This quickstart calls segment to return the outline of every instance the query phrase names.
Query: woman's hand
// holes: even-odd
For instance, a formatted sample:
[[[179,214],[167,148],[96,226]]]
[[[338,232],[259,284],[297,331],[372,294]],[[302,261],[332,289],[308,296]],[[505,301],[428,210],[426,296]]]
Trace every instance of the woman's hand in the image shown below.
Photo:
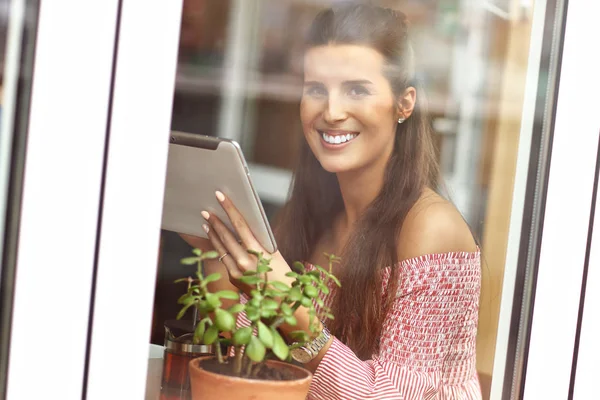
[[[220,192],[216,192],[216,196],[229,218],[242,243],[237,241],[235,236],[217,216],[204,211],[202,213],[208,224],[203,225],[214,248],[222,257],[220,261],[226,267],[231,283],[248,294],[253,287],[248,286],[239,281],[245,271],[256,270],[257,266],[257,258],[248,252],[249,249],[264,254],[264,258],[271,258],[270,267],[272,271],[268,273],[268,281],[278,281],[288,284],[292,283],[293,279],[284,275],[292,270],[278,251],[274,253],[268,253],[256,239],[247,224],[244,218],[230,200]]]

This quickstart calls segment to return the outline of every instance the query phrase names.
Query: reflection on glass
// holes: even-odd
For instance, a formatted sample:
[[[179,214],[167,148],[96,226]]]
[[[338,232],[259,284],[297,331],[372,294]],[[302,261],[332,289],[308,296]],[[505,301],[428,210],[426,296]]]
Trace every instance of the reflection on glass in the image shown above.
[[[416,63],[414,78],[421,83],[427,99],[437,162],[450,199],[460,211],[481,245],[483,285],[479,320],[477,369],[485,398],[491,378],[500,294],[510,212],[510,199],[516,154],[533,2],[482,2],[427,0],[369,2],[403,11],[409,20]],[[337,1],[281,0],[244,1],[240,0],[184,0],[184,7],[172,126],[173,130],[233,138],[241,144],[266,211],[270,217],[275,216],[287,200],[293,170],[299,159],[304,138],[299,110],[304,88],[304,38],[316,14]],[[176,234],[164,231],[162,239],[162,258],[156,292],[154,342],[161,345],[163,338],[162,322],[175,316],[177,293],[170,282],[186,274],[186,269],[177,263],[190,249]]]

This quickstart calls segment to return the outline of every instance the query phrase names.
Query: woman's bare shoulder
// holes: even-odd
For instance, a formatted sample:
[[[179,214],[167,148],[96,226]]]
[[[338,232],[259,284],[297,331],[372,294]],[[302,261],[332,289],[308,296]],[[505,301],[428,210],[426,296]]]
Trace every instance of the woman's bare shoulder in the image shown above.
[[[400,260],[408,259],[428,254],[436,254],[454,252],[472,252],[477,251],[477,245],[468,225],[454,205],[434,192],[427,190],[408,213],[400,233],[398,249],[398,255]]]

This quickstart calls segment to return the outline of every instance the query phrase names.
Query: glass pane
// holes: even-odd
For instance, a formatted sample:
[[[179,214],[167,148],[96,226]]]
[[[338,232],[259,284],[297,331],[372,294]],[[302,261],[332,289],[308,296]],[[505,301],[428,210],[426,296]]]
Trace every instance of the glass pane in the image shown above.
[[[364,146],[367,153],[378,142],[361,142],[361,125],[386,126],[381,121],[392,115],[398,141],[404,131],[414,128],[414,97],[428,100],[419,109],[430,127],[434,163],[440,167],[439,185],[431,185],[465,220],[472,235],[464,244],[448,244],[447,240],[424,236],[409,246],[403,230],[413,214],[409,212],[404,223],[391,232],[398,235],[397,266],[400,271],[417,262],[428,264],[451,259],[440,273],[445,274],[452,263],[466,265],[475,259],[481,275],[481,299],[468,302],[467,309],[455,309],[464,324],[470,324],[466,315],[479,308],[478,333],[450,330],[458,342],[439,338],[432,352],[444,352],[458,364],[436,363],[428,350],[416,350],[416,342],[407,341],[415,346],[403,353],[385,342],[385,334],[375,339],[385,353],[375,354],[412,372],[425,370],[443,382],[433,390],[445,394],[449,386],[488,399],[491,381],[510,217],[511,210],[513,184],[525,185],[523,180],[514,181],[526,83],[534,2],[434,0],[376,1],[364,2],[395,10],[396,25],[385,22],[390,12],[362,8],[344,16],[346,25],[367,20],[368,26],[344,31],[343,24],[328,27],[340,36],[324,40],[331,45],[306,44],[305,39],[317,14],[328,7],[338,7],[345,2],[320,0],[267,0],[257,1],[185,0],[179,60],[171,130],[237,140],[248,163],[250,175],[272,226],[289,199],[290,186],[307,139],[321,167],[327,171],[325,154],[346,142],[338,153],[360,158],[360,153],[351,153],[352,146]],[[192,272],[179,261],[191,254],[191,247],[176,232],[162,231],[162,237],[151,340],[160,359],[165,341],[165,322],[174,319],[179,309],[177,301],[185,288],[172,282]],[[402,11],[408,23],[415,64],[400,71],[409,75],[402,90],[394,92],[390,85],[397,70],[388,70],[384,55],[374,44],[365,46],[366,35],[381,30],[397,30],[403,22]],[[318,249],[343,254],[353,254],[345,245],[354,232],[343,224],[356,221],[349,216],[350,193],[339,186],[344,202],[339,204],[340,219],[327,219],[323,226],[307,224],[316,230],[314,242],[296,254],[310,254]],[[341,79],[347,69],[360,78],[362,62],[371,58],[379,63],[383,86],[364,79]],[[376,107],[365,113],[369,98],[380,98],[382,92],[393,94],[385,112]],[[322,106],[314,132],[307,130],[307,106]],[[389,228],[388,222],[380,220],[381,226],[358,219],[354,227],[369,225],[371,234]],[[340,334],[342,325],[335,323],[344,349],[359,352],[347,335]],[[432,300],[435,284],[429,283],[430,291],[416,298],[417,308]],[[383,197],[381,207],[392,215],[398,215],[390,202],[406,200]],[[415,326],[401,325],[392,333],[396,339]],[[366,185],[353,194],[360,197],[369,190],[367,182],[359,183],[360,172],[355,185]],[[339,44],[350,45],[358,53],[343,53]],[[431,244],[428,248],[440,251],[418,250],[421,239]],[[343,261],[336,271],[348,282]],[[306,83],[308,74],[319,75],[317,82]],[[311,133],[322,135],[320,141],[310,142]],[[373,195],[359,211],[368,212]],[[320,46],[321,52],[308,59],[309,52]],[[407,282],[399,279],[400,290],[407,290]],[[356,315],[363,315],[366,309],[355,306]],[[396,389],[405,393],[412,389],[401,385]],[[343,390],[344,383],[328,376]],[[432,361],[426,369],[418,360]],[[342,116],[334,119],[334,105]],[[359,172],[369,169],[359,161]],[[411,59],[406,50],[399,59]],[[334,310],[349,310],[337,303]],[[457,222],[452,229],[460,230],[462,222]],[[364,383],[359,376],[355,378],[357,386]],[[326,195],[321,210],[328,208]],[[344,128],[344,138],[335,139]],[[351,243],[365,245],[355,239]]]

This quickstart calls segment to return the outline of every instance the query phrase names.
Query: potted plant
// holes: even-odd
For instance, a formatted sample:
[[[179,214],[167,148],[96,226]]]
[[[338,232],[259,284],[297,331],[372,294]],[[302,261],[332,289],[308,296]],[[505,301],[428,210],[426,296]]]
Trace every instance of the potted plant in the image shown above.
[[[286,275],[294,279],[291,285],[276,281],[269,281],[267,273],[271,271],[270,262],[263,254],[251,251],[258,259],[257,270],[246,272],[240,281],[254,288],[245,304],[239,303],[224,309],[221,299],[240,300],[239,293],[232,291],[220,291],[213,293],[209,291],[208,284],[223,278],[217,273],[205,276],[203,267],[204,261],[219,257],[216,252],[204,252],[194,248],[194,256],[181,259],[182,264],[197,265],[196,277],[181,278],[175,282],[187,282],[187,291],[177,301],[183,306],[176,318],[182,318],[188,309],[193,308],[197,316],[193,340],[195,344],[216,345],[216,356],[201,357],[190,361],[190,376],[193,400],[232,399],[306,399],[312,377],[309,371],[291,363],[290,351],[307,343],[319,334],[319,321],[333,318],[328,307],[324,303],[320,294],[329,294],[329,281],[341,285],[332,272],[333,264],[339,262],[339,258],[328,254],[329,270],[318,266],[308,271],[301,262],[294,263],[294,270]],[[294,343],[287,343],[277,329],[284,323],[293,326],[298,325],[294,313],[300,306],[307,307],[310,318],[310,335],[300,330],[291,333]],[[251,326],[236,327],[237,314],[245,312]],[[221,347],[227,346],[230,350],[225,355]]]

